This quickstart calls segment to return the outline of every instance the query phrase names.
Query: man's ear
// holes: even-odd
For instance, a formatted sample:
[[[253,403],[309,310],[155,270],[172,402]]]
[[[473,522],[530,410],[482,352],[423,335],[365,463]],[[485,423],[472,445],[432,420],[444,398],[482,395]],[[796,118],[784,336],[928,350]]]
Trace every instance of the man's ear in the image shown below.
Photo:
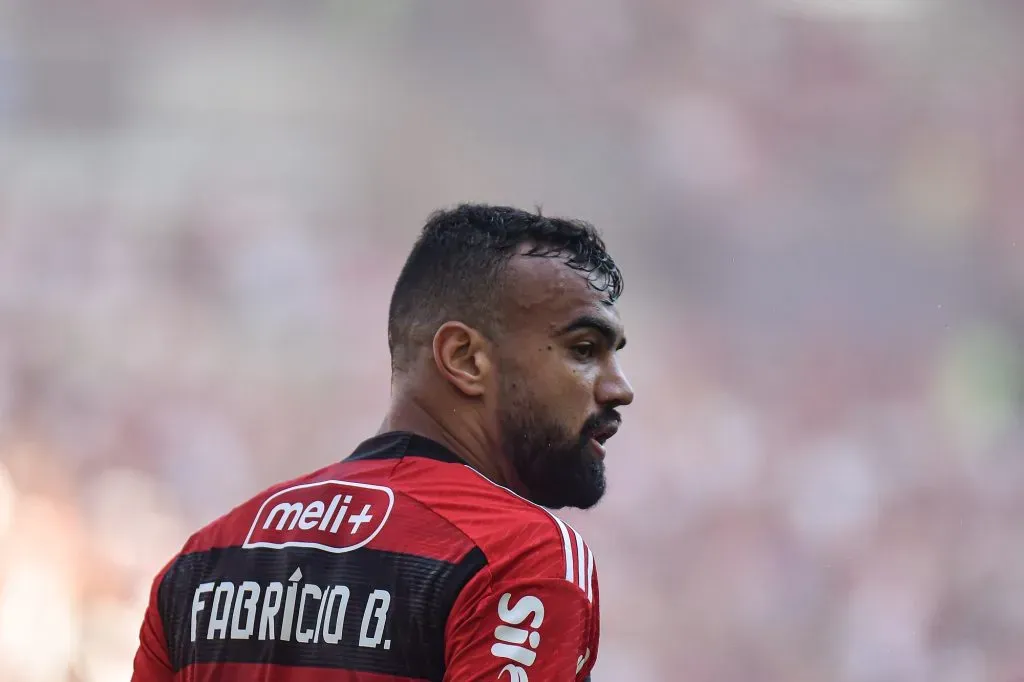
[[[436,366],[441,375],[459,391],[469,397],[479,397],[484,393],[493,368],[491,356],[491,345],[488,339],[475,329],[457,321],[450,321],[441,325],[433,337],[433,357]]]

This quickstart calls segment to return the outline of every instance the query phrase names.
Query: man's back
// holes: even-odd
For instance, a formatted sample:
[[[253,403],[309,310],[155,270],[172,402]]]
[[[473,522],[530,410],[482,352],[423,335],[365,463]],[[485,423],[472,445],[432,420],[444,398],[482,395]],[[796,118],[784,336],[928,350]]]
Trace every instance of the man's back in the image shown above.
[[[548,217],[509,207],[466,204],[430,216],[396,280],[388,312],[388,343],[391,356],[391,399],[378,436],[364,443],[347,460],[269,490],[197,533],[156,579],[141,633],[133,682],[214,682],[451,681],[583,682],[596,662],[599,634],[598,586],[594,559],[578,534],[540,507],[588,509],[605,494],[605,445],[622,423],[617,409],[633,402],[633,392],[616,355],[627,341],[615,303],[623,289],[622,275],[594,227],[584,221]]]
[[[439,443],[408,433],[388,433],[362,443],[351,457],[302,478],[273,487],[196,533],[155,581],[137,655],[134,682],[271,679],[279,681],[494,680],[584,680],[597,655],[599,631],[598,588],[593,556],[577,533],[549,513],[485,479]]]

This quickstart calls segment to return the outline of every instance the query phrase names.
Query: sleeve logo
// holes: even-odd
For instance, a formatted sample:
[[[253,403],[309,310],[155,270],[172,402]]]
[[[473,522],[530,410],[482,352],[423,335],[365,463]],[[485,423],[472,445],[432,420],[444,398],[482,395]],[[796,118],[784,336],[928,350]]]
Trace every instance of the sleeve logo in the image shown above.
[[[314,483],[298,485],[277,492],[266,499],[261,506],[243,544],[244,548],[273,548],[300,547],[315,548],[334,553],[341,553],[355,550],[368,544],[382,529],[394,505],[394,494],[389,488],[345,481],[329,480]]]
[[[512,595],[506,592],[500,599],[498,606],[498,615],[502,623],[494,631],[495,641],[491,648],[491,652],[496,658],[514,661],[501,669],[498,677],[502,680],[505,673],[509,675],[509,682],[528,682],[528,675],[526,669],[533,665],[537,657],[536,650],[542,639],[538,630],[543,623],[545,610],[542,601],[533,595],[524,596],[514,604],[510,606]],[[530,619],[526,627],[522,626]]]

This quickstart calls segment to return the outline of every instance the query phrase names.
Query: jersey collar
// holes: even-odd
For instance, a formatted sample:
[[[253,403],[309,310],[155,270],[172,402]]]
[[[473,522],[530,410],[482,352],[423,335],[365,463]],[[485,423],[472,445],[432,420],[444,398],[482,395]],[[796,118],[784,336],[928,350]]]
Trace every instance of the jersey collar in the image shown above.
[[[453,451],[436,441],[410,432],[400,431],[393,431],[377,435],[362,442],[345,461],[376,460],[399,459],[405,457],[421,457],[448,463],[465,463]]]

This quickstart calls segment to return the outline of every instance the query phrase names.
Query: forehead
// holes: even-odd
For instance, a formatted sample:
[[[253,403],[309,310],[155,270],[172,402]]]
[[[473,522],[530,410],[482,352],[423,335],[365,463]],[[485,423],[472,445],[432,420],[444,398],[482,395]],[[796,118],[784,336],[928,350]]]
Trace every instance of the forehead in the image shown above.
[[[607,293],[594,288],[589,282],[588,274],[569,267],[563,258],[555,257],[516,255],[509,261],[506,273],[506,313],[515,327],[556,329],[584,314],[596,315],[607,319],[615,327],[621,326],[618,311],[607,299]]]

